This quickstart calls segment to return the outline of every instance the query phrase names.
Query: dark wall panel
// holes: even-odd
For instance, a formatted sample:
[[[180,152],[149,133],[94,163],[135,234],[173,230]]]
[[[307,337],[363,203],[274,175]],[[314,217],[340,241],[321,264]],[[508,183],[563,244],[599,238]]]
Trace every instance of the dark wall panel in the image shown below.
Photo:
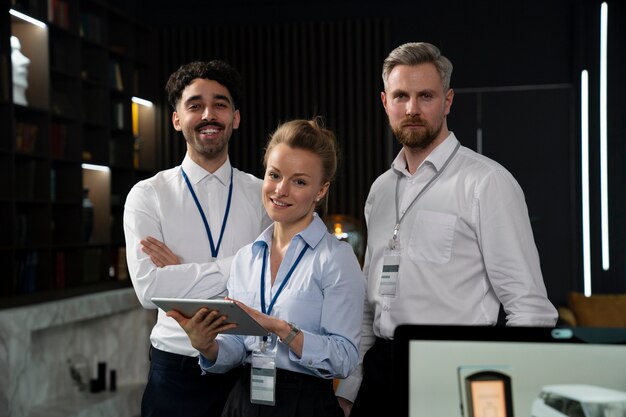
[[[578,147],[572,132],[574,110],[571,105],[573,92],[570,88],[484,93],[482,101],[483,154],[499,162],[515,176],[525,193],[530,218],[541,261],[545,284],[553,302],[564,304],[567,290],[576,286],[581,279],[579,272],[579,242],[575,226],[578,222],[577,183],[573,174],[577,160],[575,151]]]
[[[565,85],[539,87],[493,88],[458,90],[455,96],[449,120],[449,127],[463,144],[497,161],[512,173],[524,191],[536,244],[539,252],[544,280],[551,300],[558,305],[564,304],[567,291],[577,288],[582,280],[578,230],[580,219],[579,184],[577,172],[580,162],[578,155],[579,148],[574,128],[576,112],[574,106],[574,87]]]
[[[240,168],[261,175],[261,155],[266,138],[281,120],[318,114],[326,116],[330,127],[339,134],[344,162],[331,196],[331,211],[362,217],[363,203],[372,180],[387,168],[398,147],[390,132],[379,100],[381,63],[389,51],[402,42],[425,41],[436,43],[455,65],[451,84],[458,92],[448,123],[464,145],[477,150],[477,128],[482,128],[484,153],[505,165],[518,178],[526,194],[548,288],[556,303],[561,303],[567,290],[582,290],[580,245],[579,98],[578,86],[581,68],[590,70],[591,108],[591,209],[594,216],[599,214],[597,77],[599,14],[600,0],[520,0],[503,2],[495,0],[426,2],[402,0],[378,1],[319,0],[312,2],[234,0],[218,6],[208,2],[181,0],[174,9],[166,0],[142,1],[137,16],[162,29],[163,81],[176,66],[191,59],[225,58],[239,68],[247,82],[242,128],[233,141],[233,159]],[[592,219],[592,272],[595,292],[622,292],[626,290],[626,195],[623,191],[626,179],[624,97],[624,19],[626,7],[620,0],[608,0],[610,12],[609,35],[609,158],[612,268],[603,272],[600,264],[599,219]],[[182,140],[169,131],[166,161],[177,162],[182,156]],[[220,24],[207,24],[207,15]],[[535,102],[526,94],[540,94]],[[550,251],[557,246],[558,257]],[[524,94],[523,89],[538,91]],[[169,129],[166,117],[163,127]]]
[[[574,6],[579,0],[545,1],[541,0],[504,1],[490,0],[469,1],[458,0],[439,1],[406,1],[401,8],[388,8],[387,13],[394,14],[392,40],[394,44],[412,41],[427,41],[438,45],[444,54],[450,58],[455,66],[452,82],[453,87],[483,87],[562,83],[571,82],[574,51],[574,40],[576,16]]]
[[[244,78],[244,97],[241,107],[242,122],[240,128],[231,141],[231,161],[241,169],[262,177],[262,157],[267,138],[280,122],[295,118],[308,118],[318,115],[325,117],[327,125],[337,134],[341,149],[342,162],[337,179],[331,191],[329,213],[349,214],[361,218],[366,195],[373,180],[386,169],[391,159],[389,150],[386,119],[379,99],[381,64],[386,53],[388,38],[388,25],[382,20],[344,21],[297,24],[253,25],[230,25],[166,29],[163,34],[163,85],[170,73],[182,64],[194,60],[224,59],[238,69]],[[167,119],[163,126],[168,132],[167,138],[170,157],[175,162],[180,161],[185,153],[184,139],[172,129]]]

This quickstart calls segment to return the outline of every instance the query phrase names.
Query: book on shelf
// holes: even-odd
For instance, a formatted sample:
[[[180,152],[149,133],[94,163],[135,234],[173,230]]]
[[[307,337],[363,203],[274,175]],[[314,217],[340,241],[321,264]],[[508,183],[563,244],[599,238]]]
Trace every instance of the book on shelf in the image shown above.
[[[37,280],[38,274],[37,272],[39,264],[39,255],[37,251],[30,251],[27,255],[25,266],[24,277],[24,293],[31,293],[37,291]]]
[[[113,128],[121,130],[125,129],[126,125],[125,116],[125,108],[124,103],[120,102],[115,102],[117,103],[113,103],[112,108],[111,117],[112,115],[112,122],[111,124]]]
[[[16,122],[16,150],[19,152],[29,154],[33,153],[35,149],[37,143],[37,139],[39,128],[37,125],[29,123],[23,122]]]
[[[66,269],[65,252],[60,251],[55,254],[55,288],[60,289],[65,288],[66,284],[66,278],[65,273]]]
[[[56,25],[65,29],[69,30],[71,25],[70,19],[69,6],[67,0],[48,0],[48,20]]]
[[[140,133],[139,130],[139,106],[137,103],[133,102],[131,104],[131,110],[132,128],[133,136],[138,137]]]
[[[110,87],[118,91],[124,91],[124,86],[121,69],[119,62],[111,61],[109,66],[110,70]]]
[[[117,280],[123,281],[129,279],[129,275],[127,267],[126,254],[126,247],[118,247],[117,250],[116,274]]]
[[[57,169],[53,168],[50,171],[50,198],[52,202],[56,201],[56,170]]]
[[[93,42],[103,44],[102,28],[101,19],[97,16],[91,13],[82,12],[80,18],[80,23],[79,32],[80,36],[84,38]]]
[[[39,266],[39,255],[37,251],[29,251],[17,258],[16,273],[16,278],[14,285],[13,292],[17,294],[26,294],[35,292],[37,289],[37,279],[38,275],[37,271]]]
[[[57,122],[52,122],[51,131],[51,155],[56,158],[61,158],[65,156],[65,152],[67,143],[68,132],[67,125]]]

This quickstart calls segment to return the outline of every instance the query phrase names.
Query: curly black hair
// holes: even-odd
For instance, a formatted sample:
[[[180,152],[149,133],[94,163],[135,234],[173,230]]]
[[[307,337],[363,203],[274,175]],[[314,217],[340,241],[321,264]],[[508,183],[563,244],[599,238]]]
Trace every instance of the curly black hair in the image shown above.
[[[171,74],[166,84],[165,90],[167,95],[168,101],[174,110],[182,95],[183,90],[195,79],[199,78],[213,80],[226,87],[232,98],[235,109],[239,108],[241,96],[241,86],[242,82],[240,74],[235,69],[225,62],[220,60],[212,60],[210,61],[196,61],[185,64],[178,68],[175,72]]]

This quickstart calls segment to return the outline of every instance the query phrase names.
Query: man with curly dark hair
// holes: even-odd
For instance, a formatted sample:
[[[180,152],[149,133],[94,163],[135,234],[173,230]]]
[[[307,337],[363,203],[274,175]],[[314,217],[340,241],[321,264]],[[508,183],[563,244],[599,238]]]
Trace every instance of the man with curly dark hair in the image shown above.
[[[208,62],[193,62],[183,65],[171,75],[166,85],[167,98],[173,109],[172,122],[175,129],[183,134],[188,150],[181,165],[158,173],[154,177],[137,183],[129,193],[125,204],[124,223],[129,270],[135,291],[142,305],[149,310],[157,307],[150,301],[154,297],[177,298],[211,298],[224,297],[232,259],[238,249],[253,241],[270,223],[261,200],[261,180],[231,166],[228,155],[228,147],[233,131],[240,127],[241,78],[237,71],[223,61],[215,60]],[[151,333],[150,371],[142,402],[142,416],[219,416],[226,398],[241,369],[224,374],[203,374],[198,364],[198,353],[178,324],[159,309],[157,321]]]

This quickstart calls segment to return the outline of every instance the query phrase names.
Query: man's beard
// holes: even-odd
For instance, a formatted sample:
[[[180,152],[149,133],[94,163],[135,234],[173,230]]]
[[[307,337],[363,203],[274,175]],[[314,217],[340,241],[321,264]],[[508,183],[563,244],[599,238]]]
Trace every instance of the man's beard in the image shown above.
[[[402,145],[412,149],[424,149],[433,143],[440,133],[443,125],[443,121],[435,128],[423,120],[414,120],[410,118],[405,118],[396,128],[391,128],[396,138]],[[416,121],[423,125],[424,129],[414,130],[406,129],[401,126],[410,123]]]
[[[194,129],[193,134],[190,134],[192,140],[188,141],[197,153],[209,159],[222,154],[228,143],[230,138],[225,136],[229,133],[227,133],[223,124],[216,122],[208,122],[210,123],[202,122]],[[207,126],[214,126],[223,129],[221,134],[222,136],[219,140],[213,143],[205,143],[196,137],[196,132]]]

